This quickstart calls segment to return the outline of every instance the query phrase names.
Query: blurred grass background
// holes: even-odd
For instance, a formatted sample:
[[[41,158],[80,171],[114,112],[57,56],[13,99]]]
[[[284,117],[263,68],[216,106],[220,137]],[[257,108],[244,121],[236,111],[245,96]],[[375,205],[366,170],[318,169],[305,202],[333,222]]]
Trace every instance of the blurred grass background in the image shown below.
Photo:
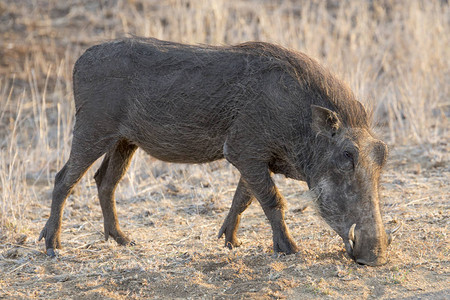
[[[316,58],[348,82],[363,103],[373,111],[381,135],[392,146],[404,144],[430,148],[437,144],[449,145],[448,118],[450,114],[450,8],[448,2],[435,0],[413,1],[376,0],[370,1],[326,1],[190,0],[147,1],[142,0],[93,1],[83,0],[64,1],[7,0],[0,3],[0,227],[4,230],[21,231],[31,222],[44,222],[47,216],[40,214],[41,208],[48,214],[54,174],[62,167],[69,154],[74,116],[71,75],[74,62],[90,46],[106,40],[132,35],[144,36],[186,43],[234,44],[251,40],[267,41],[304,52]],[[174,175],[179,169],[188,169],[195,173],[197,166],[162,167],[138,151],[127,177],[128,183],[119,188],[119,196],[126,197],[136,196],[135,187],[152,185],[159,168],[169,168]],[[92,182],[93,167],[77,190],[89,201],[97,195]],[[206,178],[214,185],[214,178]],[[229,167],[224,172],[234,173]]]

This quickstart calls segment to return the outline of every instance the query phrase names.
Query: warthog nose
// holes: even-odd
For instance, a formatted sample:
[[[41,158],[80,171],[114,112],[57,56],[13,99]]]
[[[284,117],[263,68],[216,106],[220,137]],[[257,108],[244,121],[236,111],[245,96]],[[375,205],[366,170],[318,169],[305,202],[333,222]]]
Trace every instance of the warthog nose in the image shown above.
[[[356,259],[356,262],[361,265],[375,266],[379,266],[383,265],[387,263],[387,259],[383,257],[379,257],[381,258],[378,258],[373,261],[367,261],[364,259],[360,258]]]

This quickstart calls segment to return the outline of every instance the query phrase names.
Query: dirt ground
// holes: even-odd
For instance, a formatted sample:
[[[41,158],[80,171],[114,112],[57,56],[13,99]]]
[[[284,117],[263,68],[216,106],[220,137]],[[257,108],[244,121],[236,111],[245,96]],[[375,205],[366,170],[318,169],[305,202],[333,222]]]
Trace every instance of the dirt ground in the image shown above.
[[[0,283],[0,298],[43,298],[106,299],[137,298],[254,298],[258,299],[285,298],[309,299],[324,298],[419,299],[446,299],[450,296],[449,281],[450,270],[448,229],[449,221],[449,185],[450,173],[448,156],[448,140],[430,149],[402,147],[392,149],[388,167],[382,181],[385,223],[389,229],[402,222],[403,226],[389,249],[389,264],[379,267],[359,266],[346,257],[342,242],[319,218],[309,203],[306,185],[279,177],[275,178],[289,202],[287,222],[301,250],[296,255],[282,256],[274,254],[271,247],[271,231],[258,204],[253,204],[244,214],[239,234],[244,245],[231,251],[223,247],[223,240],[217,240],[217,233],[225,216],[238,178],[236,172],[225,161],[201,166],[172,166],[152,160],[152,174],[160,174],[146,193],[150,197],[118,198],[118,209],[122,226],[138,244],[132,247],[120,247],[113,241],[103,240],[101,211],[95,197],[95,189],[92,179],[79,184],[91,184],[91,190],[83,195],[74,194],[67,201],[62,238],[65,247],[58,258],[52,260],[44,255],[44,243],[35,241],[48,215],[48,200],[30,210],[27,215],[33,222],[27,233],[0,237],[0,267],[3,273]],[[49,197],[51,186],[40,186],[41,196]],[[200,193],[203,202],[195,198]],[[87,197],[91,201],[84,201],[79,197]],[[86,203],[82,208],[78,202]],[[121,185],[127,184],[127,177]]]
[[[112,17],[121,6],[100,10],[106,18],[97,23],[96,14],[80,0],[72,8],[53,0],[36,10],[32,1],[11,1],[0,5],[0,30],[3,38],[0,42],[0,95],[4,111],[0,112],[0,139],[0,151],[13,153],[11,161],[1,163],[20,173],[20,192],[13,196],[23,208],[17,216],[1,216],[0,239],[0,299],[146,299],[171,299],[175,298],[204,299],[450,299],[450,245],[449,241],[450,209],[450,137],[445,135],[433,142],[391,143],[389,159],[381,181],[383,216],[387,230],[403,224],[389,248],[389,263],[379,267],[359,266],[346,256],[342,241],[317,215],[311,203],[306,184],[275,175],[275,181],[288,202],[287,223],[300,250],[297,254],[286,256],[275,254],[272,249],[271,229],[258,203],[253,203],[243,216],[238,235],[243,243],[241,247],[229,251],[216,236],[227,213],[239,176],[237,171],[225,160],[203,165],[179,165],[160,162],[138,151],[126,176],[121,182],[116,193],[117,206],[121,227],[136,242],[136,246],[120,247],[112,240],[104,241],[103,222],[93,175],[99,164],[91,168],[66,202],[62,232],[63,248],[55,259],[46,257],[44,241],[36,241],[49,215],[53,178],[69,149],[71,122],[63,124],[67,129],[59,131],[60,119],[64,121],[65,103],[71,101],[70,71],[76,56],[96,39],[114,36],[112,28],[133,19],[124,13],[120,18]],[[47,108],[43,115],[49,127],[27,117],[40,114],[32,102],[34,90],[45,91],[48,87]],[[40,146],[23,144],[34,131],[43,132],[49,138],[48,149],[36,150]],[[9,175],[1,173],[2,212],[7,211],[11,194],[6,195]],[[152,9],[156,2],[128,1],[140,9]],[[4,86],[14,78],[15,89],[7,106],[8,90]],[[28,168],[13,169],[14,161],[21,159]],[[50,70],[46,63],[54,57],[58,63]],[[389,130],[384,128],[381,135],[387,141],[390,137]],[[40,153],[59,156],[55,158],[42,158]],[[25,195],[31,199],[29,203],[20,202]],[[72,118],[73,110],[67,109],[68,119]],[[13,141],[18,145],[16,150],[9,143]],[[77,45],[75,51],[66,45]],[[8,107],[20,107],[16,112]],[[61,142],[55,140],[61,135]]]

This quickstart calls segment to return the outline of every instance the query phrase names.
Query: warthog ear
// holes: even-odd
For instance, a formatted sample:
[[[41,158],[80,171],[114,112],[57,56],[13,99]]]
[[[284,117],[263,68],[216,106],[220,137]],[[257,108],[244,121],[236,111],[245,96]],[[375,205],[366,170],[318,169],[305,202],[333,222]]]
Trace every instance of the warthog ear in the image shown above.
[[[341,123],[336,113],[326,108],[319,106],[311,105],[312,115],[312,128],[315,133],[325,135],[331,137],[340,129]]]
[[[373,145],[371,152],[372,157],[376,163],[380,166],[383,166],[385,163],[387,159],[388,151],[387,145],[383,142],[379,140],[378,139]]]

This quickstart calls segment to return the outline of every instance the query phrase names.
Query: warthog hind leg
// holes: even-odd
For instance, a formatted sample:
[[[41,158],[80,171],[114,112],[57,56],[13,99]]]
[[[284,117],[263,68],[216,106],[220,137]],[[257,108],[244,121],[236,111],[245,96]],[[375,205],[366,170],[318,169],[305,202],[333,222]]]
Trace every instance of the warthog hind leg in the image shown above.
[[[62,213],[66,199],[74,187],[89,168],[97,159],[107,151],[110,140],[102,140],[95,142],[92,140],[87,140],[75,131],[70,156],[63,168],[56,174],[54,188],[52,195],[51,213],[49,218],[40,234],[39,239],[45,238],[46,250],[47,255],[51,257],[56,256],[55,249],[61,247],[60,238],[62,218]]]
[[[134,244],[120,229],[117,215],[114,195],[116,187],[128,168],[132,157],[138,147],[125,140],[120,140],[106,155],[100,167],[97,171],[94,177],[97,185],[99,198],[104,220],[104,228],[105,240],[108,240],[109,236],[113,237],[118,244],[123,245]]]

